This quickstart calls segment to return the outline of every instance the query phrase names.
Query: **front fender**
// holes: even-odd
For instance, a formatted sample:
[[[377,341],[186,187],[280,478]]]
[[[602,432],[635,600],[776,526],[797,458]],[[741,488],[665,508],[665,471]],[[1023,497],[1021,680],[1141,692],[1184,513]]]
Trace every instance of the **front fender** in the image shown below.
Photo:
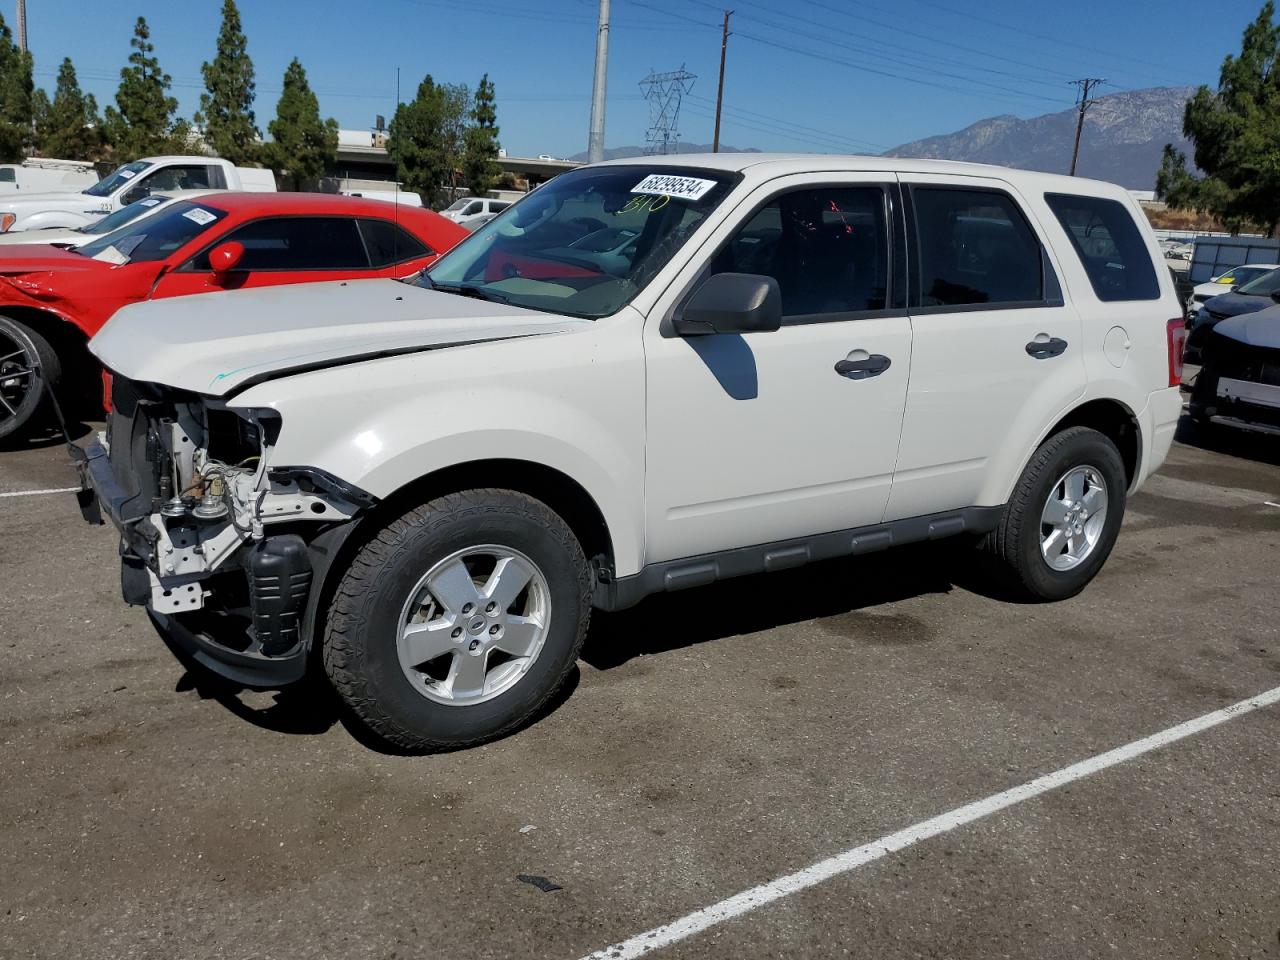
[[[270,462],[275,466],[314,466],[382,498],[413,482],[444,468],[485,460],[521,460],[561,472],[584,488],[602,512],[614,547],[615,572],[621,577],[638,571],[643,562],[644,419],[644,372],[638,330],[608,330],[603,325],[584,332],[455,347],[295,375],[255,386],[234,398],[235,407],[272,407],[280,413],[283,426]]]
[[[26,216],[20,215],[14,226],[9,232],[14,232],[50,228],[73,228],[87,225],[104,216],[108,211],[88,215],[70,211],[52,210],[39,212]]]

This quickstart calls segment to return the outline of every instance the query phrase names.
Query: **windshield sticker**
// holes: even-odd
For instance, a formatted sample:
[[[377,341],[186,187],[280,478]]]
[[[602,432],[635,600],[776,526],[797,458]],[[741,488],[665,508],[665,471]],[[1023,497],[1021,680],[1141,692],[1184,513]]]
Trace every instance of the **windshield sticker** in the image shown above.
[[[155,206],[162,202],[162,199],[158,197],[149,197],[139,201],[139,205],[145,207],[150,207]]]
[[[667,175],[650,174],[629,191],[634,194],[669,196],[676,199],[697,201],[717,185],[715,180]]]
[[[202,226],[207,225],[217,219],[215,215],[204,209],[196,207],[184,213],[184,217]]]
[[[131,179],[136,176],[136,172],[130,170],[124,169],[119,170],[119,175],[126,179]]]

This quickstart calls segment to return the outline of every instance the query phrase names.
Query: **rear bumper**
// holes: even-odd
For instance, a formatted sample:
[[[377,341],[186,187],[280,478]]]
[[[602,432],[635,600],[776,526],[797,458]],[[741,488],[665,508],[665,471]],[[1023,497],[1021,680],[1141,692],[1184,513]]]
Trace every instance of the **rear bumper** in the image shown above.
[[[1138,417],[1142,443],[1142,453],[1138,473],[1131,491],[1136,489],[1163,464],[1171,448],[1183,410],[1182,388],[1175,386],[1154,391],[1149,395],[1147,404]]]

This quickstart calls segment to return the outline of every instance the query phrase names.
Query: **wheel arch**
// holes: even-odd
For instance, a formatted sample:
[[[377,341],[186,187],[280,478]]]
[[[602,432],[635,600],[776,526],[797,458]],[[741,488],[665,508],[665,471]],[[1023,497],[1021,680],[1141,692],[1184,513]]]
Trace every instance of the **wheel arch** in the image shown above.
[[[307,635],[310,639],[312,656],[318,655],[328,607],[343,573],[364,544],[395,517],[438,497],[468,489],[493,488],[517,491],[539,500],[563,518],[578,539],[593,568],[593,577],[614,576],[614,543],[604,515],[594,497],[580,483],[558,469],[529,460],[494,458],[457,463],[441,468],[404,484],[358,517],[354,523],[322,532],[312,546],[321,546],[327,561],[309,601]]]
[[[89,337],[73,319],[56,311],[41,307],[0,303],[0,314],[30,326],[46,338],[54,349],[64,369],[80,370],[92,363],[96,364],[88,349]]]
[[[1079,426],[1096,430],[1111,439],[1119,451],[1124,466],[1128,486],[1131,490],[1141,473],[1142,440],[1140,423],[1135,413],[1125,404],[1113,398],[1096,398],[1085,402],[1066,413],[1044,434],[1039,443],[1069,428]]]

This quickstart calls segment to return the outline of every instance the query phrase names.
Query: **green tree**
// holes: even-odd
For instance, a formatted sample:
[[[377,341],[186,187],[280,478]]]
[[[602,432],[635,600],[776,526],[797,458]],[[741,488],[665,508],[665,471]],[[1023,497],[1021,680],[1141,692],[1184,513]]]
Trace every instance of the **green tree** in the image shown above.
[[[175,116],[178,105],[177,100],[168,94],[171,84],[171,77],[162,71],[150,40],[150,30],[144,18],[139,17],[135,25],[128,66],[122,69],[116,100],[118,109],[107,106],[104,124],[108,140],[119,157],[126,159],[185,150],[189,132],[188,124]]]
[[[36,130],[41,153],[46,156],[80,160],[96,160],[102,156],[103,139],[96,101],[93,96],[82,93],[71,59],[65,57],[59,69],[54,96],[51,104],[43,90],[36,90]]]
[[[254,67],[247,53],[247,41],[242,28],[240,14],[234,0],[224,0],[221,25],[214,60],[201,65],[207,92],[201,95],[200,111],[196,114],[195,123],[203,126],[205,143],[219,156],[239,165],[255,160],[258,149],[258,132],[252,107],[255,94]]]
[[[338,125],[334,119],[321,120],[318,99],[309,86],[305,71],[296,56],[286,69],[281,96],[277,105],[276,116],[267,126],[272,141],[265,145],[265,154],[269,165],[278,175],[290,181],[294,189],[301,189],[304,183],[319,178],[336,159]]]
[[[501,172],[496,162],[499,152],[498,131],[494,85],[486,73],[479,83],[470,115],[471,123],[465,131],[464,142],[463,174],[465,182],[471,192],[477,196],[485,196],[495,185]]]
[[[1209,212],[1233,224],[1250,222],[1264,226],[1274,234],[1280,224],[1280,29],[1274,22],[1275,8],[1273,0],[1266,0],[1257,18],[1244,31],[1240,56],[1227,56],[1222,66],[1217,92],[1202,85],[1185,107],[1184,134],[1194,143],[1194,162],[1204,175],[1199,177],[1187,169],[1185,156],[1170,146],[1166,148],[1157,184],[1158,195],[1171,204]]]
[[[410,103],[398,105],[388,131],[388,153],[397,166],[398,176],[408,190],[420,193],[430,204],[437,205],[453,187],[463,151],[463,141],[471,95],[464,85],[436,84],[428,74],[419,85],[415,99]]]
[[[21,160],[31,139],[31,126],[33,114],[33,87],[31,54],[20,51],[13,41],[11,30],[0,15],[0,162],[13,162]]]

